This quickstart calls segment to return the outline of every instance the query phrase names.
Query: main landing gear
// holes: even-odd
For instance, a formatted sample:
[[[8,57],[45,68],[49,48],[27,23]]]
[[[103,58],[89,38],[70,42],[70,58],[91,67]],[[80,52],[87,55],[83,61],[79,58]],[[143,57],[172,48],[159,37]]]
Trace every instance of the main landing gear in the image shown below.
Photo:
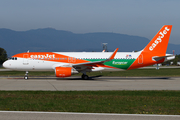
[[[26,80],[28,79],[28,71],[26,71],[26,73],[24,77],[25,81]]]
[[[85,74],[83,74],[82,77],[83,80],[88,80],[89,78],[89,76]]]

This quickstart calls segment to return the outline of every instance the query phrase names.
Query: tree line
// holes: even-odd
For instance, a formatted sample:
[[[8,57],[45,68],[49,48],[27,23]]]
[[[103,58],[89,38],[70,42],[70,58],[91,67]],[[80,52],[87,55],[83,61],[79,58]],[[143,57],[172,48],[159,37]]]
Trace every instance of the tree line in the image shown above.
[[[0,65],[2,65],[5,60],[6,62],[7,58],[7,53],[5,49],[1,48],[0,49]]]

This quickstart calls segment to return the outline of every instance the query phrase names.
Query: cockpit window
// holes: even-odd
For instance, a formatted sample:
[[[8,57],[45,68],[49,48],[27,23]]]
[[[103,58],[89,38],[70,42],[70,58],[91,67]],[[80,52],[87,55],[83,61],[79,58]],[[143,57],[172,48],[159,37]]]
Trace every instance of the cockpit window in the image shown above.
[[[11,58],[9,59],[11,60],[17,60],[17,57],[13,57]]]

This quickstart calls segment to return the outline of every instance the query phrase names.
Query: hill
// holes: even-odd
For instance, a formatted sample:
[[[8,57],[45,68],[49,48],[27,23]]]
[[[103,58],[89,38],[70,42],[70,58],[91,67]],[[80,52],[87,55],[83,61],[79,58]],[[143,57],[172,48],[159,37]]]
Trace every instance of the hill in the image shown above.
[[[74,51],[72,52],[83,51],[102,51],[102,43],[108,43],[108,51],[113,51],[118,47],[120,52],[130,51],[128,52],[134,51],[138,51],[142,49],[148,44],[150,40],[144,37],[127,35],[123,34],[103,32],[94,33],[78,34],[73,33],[68,31],[58,30],[51,28],[38,29],[26,31],[15,31],[8,29],[3,29],[0,29],[0,47],[4,48],[7,52],[9,56],[30,50],[30,52],[43,52],[47,51],[54,52],[61,52],[68,51],[66,52]],[[180,53],[179,47],[180,49],[180,45],[169,44],[167,51],[167,53],[172,53],[172,50],[175,50],[177,55],[178,54]]]

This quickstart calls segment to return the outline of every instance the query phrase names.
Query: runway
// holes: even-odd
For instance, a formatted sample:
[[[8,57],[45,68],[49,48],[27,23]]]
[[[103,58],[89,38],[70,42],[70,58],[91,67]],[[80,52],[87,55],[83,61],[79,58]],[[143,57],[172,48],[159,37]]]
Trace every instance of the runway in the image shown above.
[[[49,91],[72,91],[77,90],[75,91],[90,90],[94,91],[97,90],[180,90],[180,77],[103,77],[97,76],[95,77],[91,77],[90,80],[82,80],[77,77],[61,78],[61,79],[53,77],[31,77],[30,76],[28,80],[25,80],[21,77],[0,77],[0,90],[31,90],[36,91],[34,90]]]
[[[62,79],[58,79],[54,77],[29,77],[29,79],[24,81],[23,77],[0,77],[0,90],[28,90],[55,91],[70,91],[77,90],[75,91],[86,90],[94,90],[92,91],[99,90],[180,90],[180,77],[105,77],[98,76],[94,77],[90,77],[92,78],[89,80],[82,80],[78,78],[80,77],[71,77]],[[31,120],[49,120],[49,119],[53,120],[60,119],[67,120],[71,119],[76,120],[110,120],[108,119],[115,120],[120,120],[118,119],[125,120],[145,120],[143,119],[150,120],[170,120],[168,119],[178,120],[180,119],[180,115],[159,115],[125,114],[121,114],[91,113],[87,113],[55,112],[44,112],[24,111],[0,111],[0,118],[4,120],[22,120],[26,119]]]
[[[31,120],[55,120],[59,119],[66,120],[72,120],[70,119],[77,120],[120,120],[118,119],[125,120],[170,120],[170,119],[174,120],[178,120],[180,119],[180,115],[158,115],[136,114],[115,114],[97,113],[79,113],[61,112],[39,112],[21,111],[0,111],[0,115],[1,119],[6,120],[22,120],[26,119]]]

